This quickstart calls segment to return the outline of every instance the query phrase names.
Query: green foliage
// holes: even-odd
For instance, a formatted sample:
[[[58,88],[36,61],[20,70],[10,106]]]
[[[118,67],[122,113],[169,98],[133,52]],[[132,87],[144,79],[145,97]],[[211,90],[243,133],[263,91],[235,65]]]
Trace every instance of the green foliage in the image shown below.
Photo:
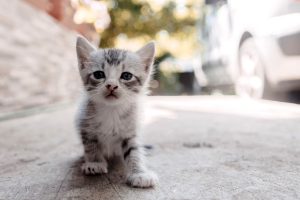
[[[128,38],[133,38],[141,36],[149,36],[150,38],[154,38],[156,33],[157,33],[161,30],[167,30],[170,34],[179,32],[183,32],[185,26],[189,25],[193,26],[196,20],[189,16],[183,19],[178,19],[174,16],[174,12],[176,8],[176,4],[171,1],[166,4],[160,11],[154,12],[151,8],[148,2],[138,3],[133,2],[128,0],[122,0],[124,1],[119,1],[117,7],[109,10],[111,21],[110,25],[101,35],[101,40],[100,47],[104,48],[107,47],[113,47],[117,36],[122,33],[126,34]]]

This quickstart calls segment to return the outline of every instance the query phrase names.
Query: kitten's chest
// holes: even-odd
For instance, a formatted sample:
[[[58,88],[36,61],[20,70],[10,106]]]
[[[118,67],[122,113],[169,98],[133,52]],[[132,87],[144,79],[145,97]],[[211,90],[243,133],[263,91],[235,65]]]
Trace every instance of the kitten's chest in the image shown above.
[[[113,113],[108,113],[110,114],[105,114],[101,115],[100,119],[101,127],[101,131],[107,132],[113,134],[119,133],[123,126],[123,125],[122,121],[121,121],[119,116],[117,114]]]
[[[105,136],[114,136],[114,137],[118,136],[123,137],[128,132],[128,128],[130,125],[127,120],[122,119],[122,117],[119,112],[113,111],[109,112],[103,112],[97,113],[97,116],[93,119],[96,120],[99,125],[98,127],[99,127],[96,131],[98,135]]]

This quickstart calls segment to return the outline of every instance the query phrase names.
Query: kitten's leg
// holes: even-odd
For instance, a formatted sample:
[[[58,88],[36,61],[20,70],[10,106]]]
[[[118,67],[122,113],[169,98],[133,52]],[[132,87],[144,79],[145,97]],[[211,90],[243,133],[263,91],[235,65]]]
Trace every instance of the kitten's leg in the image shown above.
[[[124,139],[122,145],[123,152],[123,156],[125,164],[127,176],[127,183],[134,187],[151,187],[155,186],[155,182],[157,181],[157,178],[156,174],[151,171],[147,170],[144,164],[144,154],[143,150],[141,146],[137,144],[137,142],[134,138],[130,138],[128,139]]]
[[[81,133],[84,148],[85,156],[84,154],[85,159],[85,163],[82,165],[82,169],[83,173],[88,174],[93,174],[91,175],[107,173],[107,163],[102,153],[101,145],[99,143],[96,135],[94,136],[89,136],[87,132],[83,131]]]

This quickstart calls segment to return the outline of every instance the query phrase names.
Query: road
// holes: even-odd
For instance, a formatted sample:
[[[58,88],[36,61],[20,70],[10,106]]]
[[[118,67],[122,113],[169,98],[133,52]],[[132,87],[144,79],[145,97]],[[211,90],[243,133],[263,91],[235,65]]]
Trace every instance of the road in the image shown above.
[[[86,176],[81,173],[80,168],[83,151],[74,127],[74,114],[76,109],[74,105],[58,110],[0,122],[0,199],[130,199],[262,199],[300,199],[300,106],[292,104],[264,101],[241,100],[234,97],[216,97],[194,96],[192,97],[148,97],[144,103],[145,107],[143,118],[145,129],[143,135],[145,143],[154,147],[147,152],[147,164],[149,168],[157,173],[160,179],[156,188],[148,189],[130,188],[125,182],[121,164],[113,160],[108,174],[97,176]]]

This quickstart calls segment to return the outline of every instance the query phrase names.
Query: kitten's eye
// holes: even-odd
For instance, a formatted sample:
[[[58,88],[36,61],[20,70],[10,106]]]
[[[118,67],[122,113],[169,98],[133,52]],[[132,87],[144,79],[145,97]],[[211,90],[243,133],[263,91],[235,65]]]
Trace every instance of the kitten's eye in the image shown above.
[[[96,79],[100,79],[105,78],[105,75],[103,71],[97,71],[93,73],[93,74]]]
[[[121,78],[125,80],[130,80],[132,78],[132,74],[128,72],[124,72],[123,74],[122,72]]]

